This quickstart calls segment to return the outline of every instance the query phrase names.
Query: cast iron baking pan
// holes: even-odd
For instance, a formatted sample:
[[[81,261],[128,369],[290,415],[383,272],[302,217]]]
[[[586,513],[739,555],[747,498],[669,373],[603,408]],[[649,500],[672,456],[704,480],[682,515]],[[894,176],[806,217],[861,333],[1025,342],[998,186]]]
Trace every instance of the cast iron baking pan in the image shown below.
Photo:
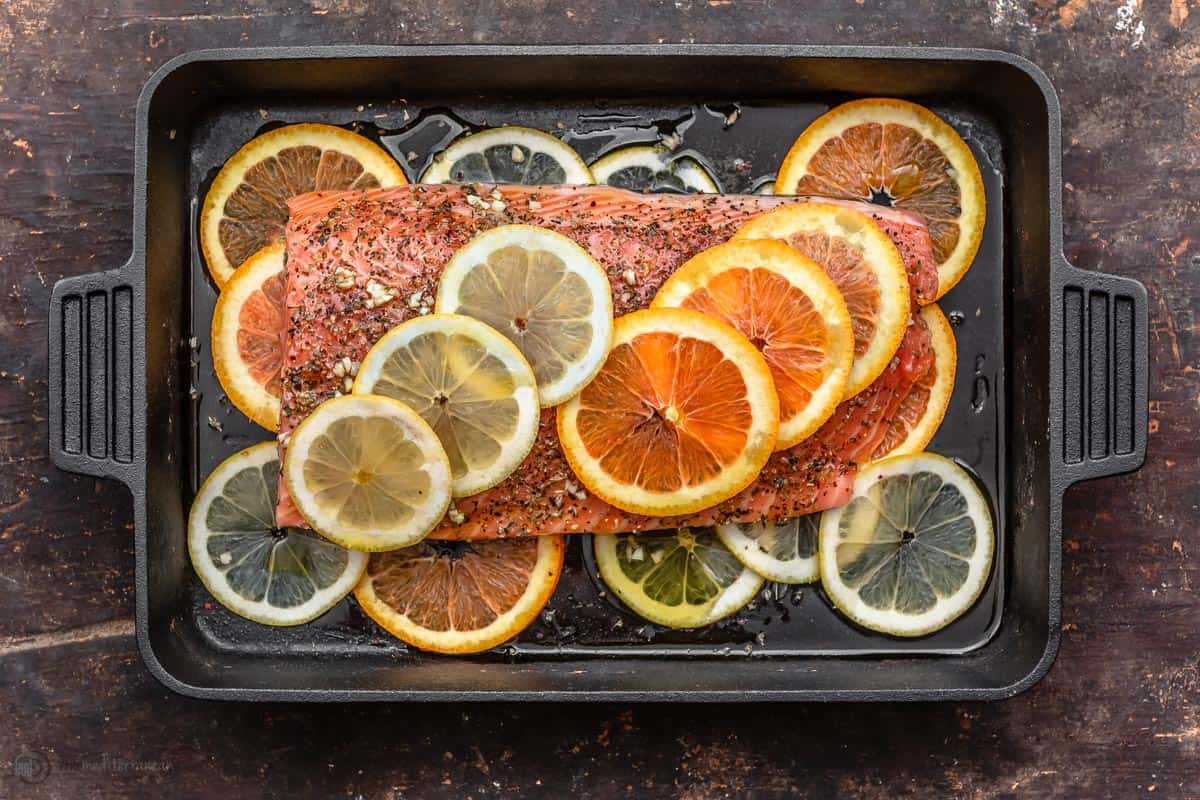
[[[1061,496],[1073,482],[1137,469],[1144,459],[1147,423],[1146,294],[1135,281],[1074,269],[1062,255],[1059,107],[1053,89],[1037,66],[1004,52],[950,49],[700,45],[587,47],[345,47],[206,51],[174,58],[148,81],[137,108],[133,256],[114,271],[69,278],[55,285],[50,312],[50,451],[61,469],[122,481],[132,492],[135,517],[137,638],[146,664],[169,688],[196,697],[253,700],[930,700],[1003,698],[1028,688],[1049,670],[1060,640]],[[377,628],[348,600],[311,625],[288,629],[264,628],[226,613],[208,596],[188,565],[185,532],[188,506],[200,480],[224,457],[269,435],[232,410],[215,381],[207,345],[214,294],[196,245],[197,206],[213,174],[240,145],[265,128],[293,121],[325,121],[354,128],[382,142],[415,178],[432,148],[466,127],[518,123],[555,131],[590,158],[615,141],[653,140],[672,129],[709,161],[727,192],[745,192],[770,175],[798,131],[829,106],[855,96],[907,97],[941,112],[971,144],[985,179],[989,211],[983,244],[968,278],[941,302],[956,324],[960,363],[952,406],[931,448],[970,466],[990,494],[999,533],[996,565],[984,595],[969,613],[933,637],[902,641],[861,631],[837,616],[816,588],[773,586],[736,618],[701,632],[670,632],[638,622],[603,595],[586,560],[586,536],[570,542],[567,571],[546,613],[513,643],[480,657],[448,658],[412,652]]]

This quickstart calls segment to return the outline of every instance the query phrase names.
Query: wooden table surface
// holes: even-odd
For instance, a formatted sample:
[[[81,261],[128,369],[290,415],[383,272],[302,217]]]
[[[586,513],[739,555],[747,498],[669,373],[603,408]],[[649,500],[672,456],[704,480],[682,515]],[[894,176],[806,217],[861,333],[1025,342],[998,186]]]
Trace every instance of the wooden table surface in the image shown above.
[[[0,582],[0,797],[627,797],[1200,797],[1200,458],[1200,133],[1200,6],[1193,0],[929,0],[922,2],[855,1],[679,0],[674,2],[434,0],[388,8],[368,0],[179,3],[6,0],[0,8]],[[992,704],[723,706],[665,705],[315,707],[210,703],[177,697],[157,683],[140,663],[133,636],[133,559],[130,497],[119,485],[58,472],[46,454],[47,305],[56,279],[120,265],[130,253],[134,102],[153,69],[178,53],[198,48],[329,43],[551,43],[576,41],[924,44],[1003,48],[1030,57],[1049,72],[1063,104],[1066,255],[1078,266],[1138,277],[1150,291],[1150,435],[1147,465],[1136,474],[1075,487],[1066,498],[1063,641],[1057,664],[1042,683],[1016,699]]]

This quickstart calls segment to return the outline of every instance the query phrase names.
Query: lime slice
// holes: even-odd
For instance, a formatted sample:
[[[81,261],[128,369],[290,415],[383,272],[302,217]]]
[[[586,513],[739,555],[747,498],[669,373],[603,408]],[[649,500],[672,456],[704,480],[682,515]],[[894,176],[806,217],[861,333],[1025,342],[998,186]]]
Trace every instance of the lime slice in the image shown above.
[[[714,178],[698,160],[685,155],[675,157],[670,150],[661,146],[637,145],[617,149],[592,163],[591,169],[597,183],[635,191],[670,190],[680,192],[719,193],[720,189]]]
[[[978,599],[990,573],[994,549],[993,525],[987,500],[970,474],[949,459],[928,452],[884,459],[863,469],[856,478],[852,498],[846,506],[823,513],[820,527],[819,554],[822,586],[836,607],[863,627],[897,636],[920,636],[939,630],[963,614]]]
[[[524,225],[504,225],[482,233],[460,248],[444,269],[438,287],[436,312],[460,314],[482,321],[499,331],[519,348],[534,370],[541,406],[556,406],[577,394],[598,372],[608,352],[613,326],[611,289],[606,272],[582,247],[563,235],[547,229]]]
[[[445,450],[453,478],[452,492],[456,498],[478,493],[502,481],[518,467],[533,446],[539,426],[539,403],[534,372],[516,346],[499,332],[478,320],[455,314],[436,314],[415,318],[391,330],[372,347],[361,364],[353,389],[355,394],[373,394],[394,398],[417,412],[432,427]]]
[[[309,525],[327,538],[358,551],[384,551],[412,545],[421,540],[442,518],[450,503],[450,465],[434,431],[412,409],[390,398],[365,395],[353,395],[330,399],[316,408],[290,436],[284,464],[284,475],[290,495]]]
[[[746,524],[730,524],[718,526],[717,531],[723,543],[743,564],[767,579],[783,583],[794,584],[813,582],[819,579],[817,549],[820,514],[810,514],[800,517],[781,521]]]
[[[306,529],[276,527],[274,515],[280,466],[275,442],[265,442],[243,450],[223,462],[202,484],[189,513],[188,548],[194,569],[213,597],[230,611],[256,622],[280,627],[305,623],[327,612],[352,590],[367,566],[367,555],[345,549]]]
[[[515,126],[504,126],[460,137],[437,155],[421,177],[421,183],[488,183],[530,185],[563,184],[585,185],[596,183],[585,162],[571,147],[552,135],[535,129]]]
[[[673,628],[691,628],[710,624],[738,611],[752,599],[764,582],[761,576],[742,565],[722,543],[711,527],[631,534],[594,535],[594,550],[600,578],[635,613],[651,622]]]

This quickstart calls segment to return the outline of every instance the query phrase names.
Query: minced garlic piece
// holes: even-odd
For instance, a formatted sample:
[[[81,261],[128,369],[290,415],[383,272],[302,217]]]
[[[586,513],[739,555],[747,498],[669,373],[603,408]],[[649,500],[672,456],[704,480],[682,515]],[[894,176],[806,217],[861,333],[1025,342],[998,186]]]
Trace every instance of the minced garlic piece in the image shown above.
[[[399,293],[396,289],[389,287],[373,278],[368,280],[366,288],[369,297],[366,303],[367,308],[372,308],[384,305],[397,297]]]

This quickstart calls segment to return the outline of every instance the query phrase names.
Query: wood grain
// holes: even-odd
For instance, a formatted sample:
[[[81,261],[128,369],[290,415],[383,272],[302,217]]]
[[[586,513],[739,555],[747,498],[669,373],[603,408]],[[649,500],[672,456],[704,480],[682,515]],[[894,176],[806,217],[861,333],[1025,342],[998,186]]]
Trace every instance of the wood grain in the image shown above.
[[[0,797],[158,797],[284,796],[355,797],[792,797],[1200,797],[1200,488],[1200,343],[1196,337],[1200,265],[1200,7],[1192,0],[915,1],[903,12],[883,0],[790,4],[768,0],[534,2],[439,0],[386,6],[364,0],[179,3],[130,0],[107,4],[11,0],[0,7],[0,559]],[[1020,52],[1046,68],[1063,102],[1066,253],[1077,266],[1138,277],[1151,293],[1151,436],[1147,465],[1137,474],[1076,487],[1066,498],[1063,651],[1046,681],[1008,703],[959,705],[731,707],[674,706],[308,707],[200,703],[170,695],[141,666],[131,634],[132,555],[129,495],[116,485],[58,473],[46,458],[46,308],[54,280],[121,264],[130,252],[133,110],[139,87],[156,67],[178,53],[202,47],[334,43],[436,43],[449,42],[793,42],[985,46]]]

